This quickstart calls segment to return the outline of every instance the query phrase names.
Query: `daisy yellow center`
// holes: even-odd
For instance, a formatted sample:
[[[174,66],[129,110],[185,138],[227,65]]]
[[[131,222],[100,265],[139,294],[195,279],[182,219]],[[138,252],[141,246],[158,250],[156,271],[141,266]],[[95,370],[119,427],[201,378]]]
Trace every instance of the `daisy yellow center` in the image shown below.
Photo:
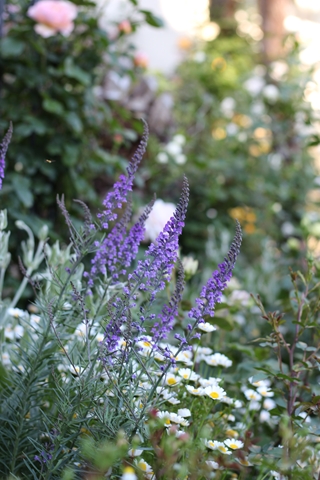
[[[142,462],[141,463],[140,461],[139,466],[143,471],[146,471],[147,470],[147,466],[146,463]]]
[[[234,431],[236,430],[229,429],[231,430],[227,430],[226,433],[228,435],[233,437],[238,435],[238,432]]]
[[[134,469],[132,467],[128,466],[124,468],[124,473],[134,473]]]
[[[251,399],[254,399],[256,397],[254,396],[256,395],[253,394],[249,395],[250,400]]]
[[[189,375],[185,374],[184,373],[183,378],[188,379],[189,377]]]
[[[266,391],[264,390],[265,391],[260,391],[260,392],[263,396],[266,395]]]
[[[241,464],[245,466],[248,466],[249,465],[248,461],[244,460],[241,460]]]
[[[174,385],[178,382],[173,378],[169,378],[168,380],[168,384],[170,385]]]
[[[210,446],[214,447],[214,444],[211,440],[209,443]]]
[[[226,447],[220,446],[218,448],[221,452],[225,453],[227,451]]]
[[[230,444],[229,447],[233,449],[237,449],[239,447],[235,444]]]
[[[171,423],[169,419],[166,419],[165,422],[165,424],[170,425],[170,423]]]
[[[210,395],[211,398],[215,399],[219,398],[219,394],[216,392],[211,392]]]
[[[144,341],[143,344],[145,347],[150,347],[151,346],[150,342]]]

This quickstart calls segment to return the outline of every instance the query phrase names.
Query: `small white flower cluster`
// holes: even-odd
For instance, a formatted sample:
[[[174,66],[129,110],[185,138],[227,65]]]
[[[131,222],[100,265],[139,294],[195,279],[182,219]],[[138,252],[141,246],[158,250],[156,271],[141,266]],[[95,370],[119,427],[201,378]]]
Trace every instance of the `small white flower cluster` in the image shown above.
[[[268,379],[258,380],[254,381],[254,377],[250,377],[249,382],[252,386],[256,388],[255,390],[252,388],[242,387],[242,391],[247,400],[249,400],[248,409],[260,411],[260,421],[268,423],[273,422],[273,418],[270,414],[269,411],[276,407],[276,403],[270,398],[274,396],[274,392],[270,388],[270,382]]]
[[[167,164],[171,158],[175,163],[179,165],[183,165],[186,163],[187,159],[186,155],[183,152],[183,145],[185,144],[186,140],[185,136],[181,134],[176,134],[173,138],[156,157],[157,162],[161,164]]]
[[[232,450],[242,449],[244,445],[242,441],[238,440],[231,439],[227,439],[223,442],[208,440],[204,440],[206,447],[212,450],[217,450],[221,453],[228,455],[232,455]],[[226,448],[228,446],[229,450]]]

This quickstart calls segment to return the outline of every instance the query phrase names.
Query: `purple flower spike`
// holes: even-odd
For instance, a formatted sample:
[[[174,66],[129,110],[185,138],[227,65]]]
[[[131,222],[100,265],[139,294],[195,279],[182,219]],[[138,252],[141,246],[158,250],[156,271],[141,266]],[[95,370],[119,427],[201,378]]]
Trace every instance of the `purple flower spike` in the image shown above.
[[[0,145],[0,190],[2,187],[2,181],[4,178],[5,163],[5,159],[8,148],[12,135],[13,130],[11,121],[10,124],[9,128]]]
[[[114,227],[102,243],[98,245],[98,249],[92,261],[92,266],[90,274],[89,286],[93,286],[93,280],[99,273],[106,274],[108,269],[108,274],[112,275],[113,282],[117,282],[120,275],[124,275],[137,255],[139,246],[144,237],[145,229],[144,224],[152,209],[155,199],[153,199],[148,205],[136,224],[130,230],[127,235],[127,225],[131,216],[131,204],[127,209],[120,221]]]
[[[214,317],[214,312],[215,304],[221,302],[222,291],[226,288],[228,282],[231,278],[233,269],[235,265],[236,260],[239,253],[242,239],[242,234],[240,225],[238,221],[236,221],[236,233],[227,255],[224,260],[224,262],[219,265],[218,264],[219,270],[214,271],[211,277],[203,288],[200,294],[200,297],[195,300],[197,306],[191,309],[188,316],[196,320],[196,324],[203,323],[205,314]]]
[[[118,181],[114,184],[113,188],[106,196],[103,202],[105,209],[103,212],[97,215],[101,222],[103,228],[107,229],[110,221],[114,221],[117,217],[115,210],[127,202],[127,197],[129,192],[132,191],[133,182],[135,174],[146,150],[149,131],[146,122],[144,122],[144,131],[139,145],[127,169],[127,175],[121,175]]]
[[[172,329],[174,325],[174,321],[178,314],[179,305],[182,299],[182,296],[185,284],[184,279],[184,272],[182,264],[178,258],[178,265],[176,287],[168,305],[165,304],[161,312],[158,317],[160,319],[153,326],[151,330],[153,337],[153,341],[157,344],[158,342],[167,338],[168,334]]]
[[[145,231],[145,223],[152,209],[155,201],[155,197],[147,206],[135,225],[131,228],[121,247],[119,251],[118,260],[124,267],[129,268],[133,260],[135,259],[138,252],[138,248],[140,244],[144,237]]]
[[[179,237],[182,232],[188,204],[189,196],[189,188],[187,180],[185,176],[181,196],[174,214],[164,227],[164,229],[157,238],[156,242],[151,244],[145,253],[146,259],[138,262],[138,266],[131,276],[129,274],[129,281],[130,287],[133,286],[133,282],[137,282],[139,289],[148,292],[150,296],[150,302],[153,301],[157,293],[165,288],[165,281],[169,280],[173,268],[177,258],[177,254],[179,246]]]

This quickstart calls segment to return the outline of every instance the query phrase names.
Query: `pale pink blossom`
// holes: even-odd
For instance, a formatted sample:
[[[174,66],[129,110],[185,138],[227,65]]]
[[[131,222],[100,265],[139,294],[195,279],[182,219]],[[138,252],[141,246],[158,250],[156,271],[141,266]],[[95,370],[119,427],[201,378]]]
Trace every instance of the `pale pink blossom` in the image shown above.
[[[153,208],[148,218],[145,223],[145,240],[150,240],[154,242],[169,220],[173,215],[176,209],[175,205],[171,203],[167,203],[160,199],[157,199],[154,204]]]
[[[70,2],[63,0],[41,0],[29,8],[27,14],[31,18],[37,23],[35,26],[35,31],[40,35],[46,38],[56,34],[60,32],[60,33],[67,37],[72,31],[74,27],[73,21],[77,15],[77,7]]]
[[[134,57],[134,65],[142,68],[147,68],[149,61],[147,55],[142,52],[138,52]]]
[[[132,32],[132,28],[131,24],[128,20],[124,20],[118,24],[118,30],[126,34],[130,34]]]

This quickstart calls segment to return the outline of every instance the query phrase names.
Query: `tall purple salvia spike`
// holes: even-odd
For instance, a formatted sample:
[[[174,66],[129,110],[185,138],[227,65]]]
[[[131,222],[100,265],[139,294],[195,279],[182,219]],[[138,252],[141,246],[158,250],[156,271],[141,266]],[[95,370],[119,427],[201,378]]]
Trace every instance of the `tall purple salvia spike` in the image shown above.
[[[165,282],[171,274],[173,268],[177,258],[178,246],[178,240],[183,228],[186,214],[189,196],[189,191],[188,182],[185,176],[181,196],[175,212],[158,237],[155,244],[150,245],[145,254],[146,258],[138,262],[138,266],[132,274],[128,275],[128,284],[123,290],[123,295],[116,298],[112,303],[112,307],[113,311],[109,323],[106,328],[104,343],[106,348],[109,352],[114,350],[117,340],[122,334],[121,327],[128,323],[130,316],[130,308],[134,306],[137,296],[135,292],[137,289],[149,292],[149,297],[148,308],[151,305],[157,293],[165,288]],[[138,334],[145,332],[143,325],[145,320],[154,320],[155,315],[146,313],[144,307],[140,307],[140,321],[132,321],[130,327]]]
[[[97,243],[98,249],[92,261],[92,266],[88,286],[92,288],[94,279],[99,273],[106,274],[106,268],[108,269],[108,273],[112,274],[114,283],[118,280],[120,274],[124,275],[137,255],[139,246],[144,237],[145,229],[145,222],[151,211],[156,199],[153,199],[147,206],[137,222],[130,230],[126,236],[126,228],[131,216],[131,206],[127,208],[126,212],[120,221],[115,226],[107,237],[101,244]]]
[[[181,302],[185,284],[184,279],[184,270],[181,262],[178,258],[177,278],[175,290],[172,296],[168,305],[165,304],[161,312],[158,316],[159,320],[153,326],[151,330],[153,337],[153,341],[156,345],[161,341],[167,338],[168,334],[172,329],[174,325],[174,321],[178,314],[178,310],[180,302]]]
[[[182,232],[188,204],[189,196],[189,188],[187,178],[184,176],[183,186],[180,200],[173,215],[157,238],[155,243],[151,244],[145,253],[146,259],[138,262],[138,266],[132,274],[128,276],[129,282],[126,294],[130,296],[130,291],[136,283],[138,289],[149,293],[149,300],[151,305],[157,293],[165,288],[165,282],[168,281],[177,258],[177,254],[179,246],[179,237]],[[151,315],[147,318],[143,307],[139,308],[141,313],[140,320],[143,323],[146,319],[153,320],[155,316]],[[139,329],[138,324],[134,325]]]
[[[155,197],[147,206],[142,214],[138,220],[133,226],[130,230],[123,243],[119,250],[118,259],[119,264],[122,264],[125,268],[129,268],[133,260],[135,259],[138,252],[138,248],[140,244],[144,237],[145,231],[145,223],[152,209],[155,202]]]
[[[98,249],[92,261],[92,266],[88,286],[92,288],[94,278],[101,273],[101,274],[105,275],[108,269],[108,274],[112,274],[114,282],[122,272],[117,272],[118,257],[120,248],[124,240],[129,222],[132,214],[131,202],[130,202],[123,216],[115,225],[107,236],[102,242],[103,243],[95,242]]]
[[[9,144],[12,136],[13,130],[12,124],[10,121],[10,125],[9,128],[0,145],[0,190],[2,187],[2,182],[4,178],[5,163],[5,159]]]
[[[200,297],[195,300],[197,306],[191,309],[188,315],[191,318],[195,319],[197,324],[204,322],[204,315],[214,316],[214,312],[215,304],[221,302],[222,292],[226,287],[228,282],[231,278],[233,269],[235,265],[236,260],[239,253],[242,239],[242,233],[240,225],[238,221],[236,221],[236,233],[227,255],[224,260],[224,262],[218,265],[219,270],[214,271],[211,277],[201,290]]]
[[[132,158],[127,170],[127,175],[120,175],[119,180],[114,184],[113,188],[106,196],[103,202],[105,210],[97,215],[103,228],[107,229],[110,221],[114,221],[117,217],[115,210],[127,202],[127,195],[132,189],[134,177],[137,170],[138,166],[141,161],[146,150],[149,132],[147,124],[144,120],[144,131],[138,147]]]

